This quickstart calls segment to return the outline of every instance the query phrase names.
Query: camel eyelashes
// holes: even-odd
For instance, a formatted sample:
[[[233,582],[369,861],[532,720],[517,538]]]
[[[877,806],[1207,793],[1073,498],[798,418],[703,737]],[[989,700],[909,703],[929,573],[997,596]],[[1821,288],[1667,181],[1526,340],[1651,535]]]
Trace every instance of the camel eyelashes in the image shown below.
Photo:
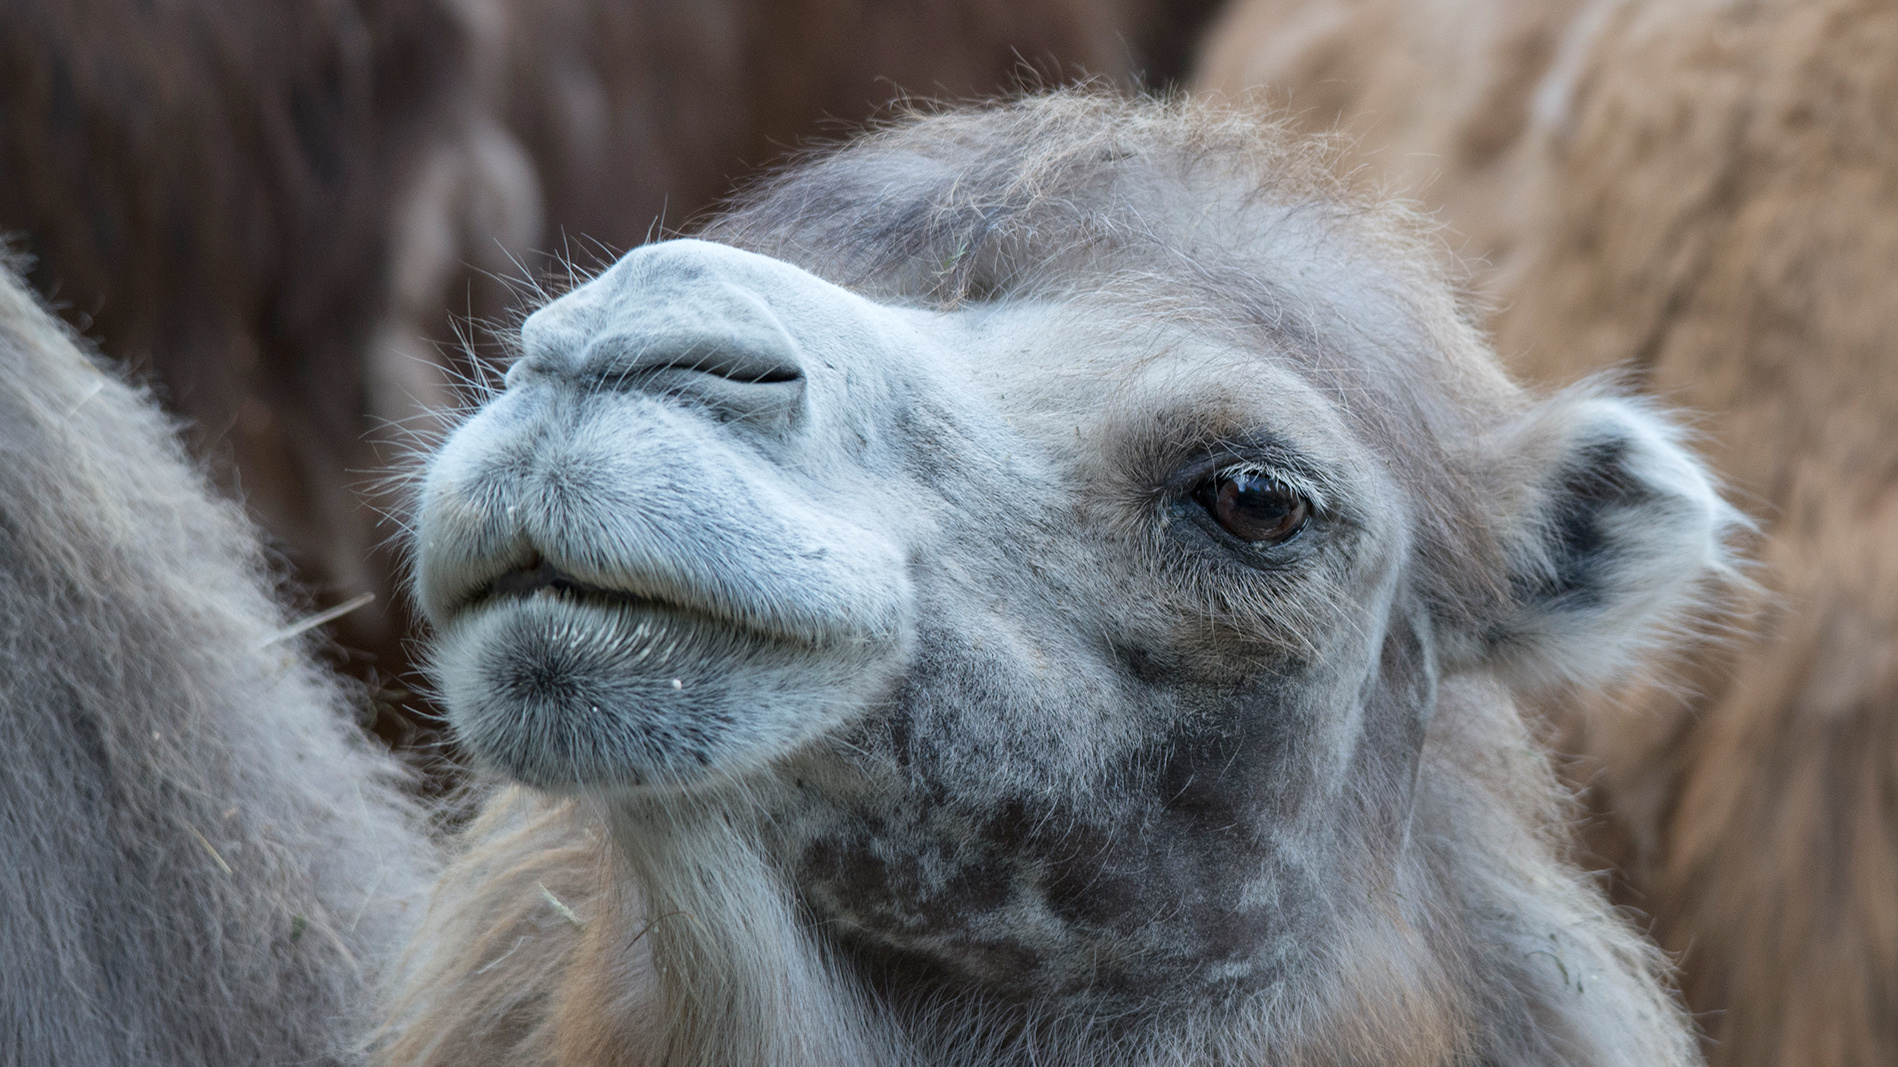
[[[1245,467],[1220,470],[1202,482],[1193,492],[1193,499],[1200,504],[1220,527],[1233,536],[1250,543],[1283,544],[1300,534],[1310,521],[1311,503],[1306,497],[1271,474]]]

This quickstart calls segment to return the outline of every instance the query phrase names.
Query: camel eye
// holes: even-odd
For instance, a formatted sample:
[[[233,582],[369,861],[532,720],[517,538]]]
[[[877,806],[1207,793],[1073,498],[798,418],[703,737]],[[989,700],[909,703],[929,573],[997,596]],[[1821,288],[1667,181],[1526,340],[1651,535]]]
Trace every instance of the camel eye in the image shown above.
[[[1305,497],[1268,474],[1239,468],[1217,473],[1197,490],[1196,499],[1223,529],[1244,541],[1258,543],[1282,543],[1299,533],[1308,522],[1310,506]]]

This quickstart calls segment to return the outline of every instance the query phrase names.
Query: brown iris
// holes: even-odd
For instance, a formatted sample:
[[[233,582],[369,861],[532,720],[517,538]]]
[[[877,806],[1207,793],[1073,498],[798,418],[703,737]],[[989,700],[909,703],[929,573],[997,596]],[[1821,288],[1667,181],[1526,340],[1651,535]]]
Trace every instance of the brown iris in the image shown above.
[[[1281,543],[1301,531],[1309,518],[1310,506],[1304,497],[1268,474],[1250,471],[1235,470],[1219,473],[1202,485],[1195,497],[1221,527],[1234,536],[1248,542]]]

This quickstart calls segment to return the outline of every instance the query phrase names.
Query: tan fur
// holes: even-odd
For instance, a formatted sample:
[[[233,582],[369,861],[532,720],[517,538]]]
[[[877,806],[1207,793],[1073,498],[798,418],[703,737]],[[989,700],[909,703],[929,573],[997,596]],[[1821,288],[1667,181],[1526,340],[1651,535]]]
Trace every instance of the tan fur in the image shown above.
[[[1887,1063],[1898,1057],[1898,564],[1898,367],[1893,279],[1898,277],[1898,15],[1886,5],[1843,0],[1736,5],[1604,3],[1522,10],[1560,45],[1539,88],[1513,91],[1500,109],[1532,118],[1507,150],[1510,187],[1497,192],[1490,174],[1457,162],[1456,138],[1495,122],[1484,86],[1516,84],[1488,3],[1261,3],[1242,4],[1206,58],[1202,84],[1341,100],[1339,119],[1364,136],[1359,155],[1428,199],[1502,266],[1491,281],[1500,346],[1529,375],[1555,381],[1621,362],[1660,396],[1710,413],[1701,446],[1762,524],[1761,597],[1732,643],[1718,642],[1670,668],[1683,682],[1562,711],[1568,745],[1589,759],[1598,848],[1624,867],[1626,900],[1654,916],[1656,934],[1682,958],[1685,991],[1707,1027],[1713,1061],[1730,1065]],[[1322,18],[1396,28],[1382,36],[1320,35],[1294,43],[1253,35],[1260,27]],[[1385,87],[1412,84],[1419,69],[1452,88],[1418,94],[1415,109],[1394,114]],[[1418,180],[1417,157],[1447,161],[1434,183]]]
[[[481,843],[466,850],[444,873],[433,894],[428,920],[404,963],[406,998],[396,1001],[387,1058],[393,1062],[472,1063],[494,1061],[533,1064],[557,1062],[548,1050],[549,990],[559,989],[581,955],[582,923],[605,929],[600,905],[605,889],[602,828],[574,804],[540,801],[515,788],[487,800],[478,819],[462,832],[463,839]],[[553,900],[572,911],[572,920],[555,908]],[[461,920],[468,913],[482,916],[478,923]],[[444,988],[456,991],[452,997],[433,996]]]
[[[1347,157],[1396,192],[1422,199],[1448,223],[1456,249],[1472,259],[1494,260],[1509,251],[1528,158],[1523,135],[1531,121],[1536,89],[1559,58],[1567,22],[1578,5],[1570,0],[1242,0],[1229,6],[1207,35],[1192,85],[1196,91],[1235,100],[1248,98],[1285,113],[1302,129],[1312,133],[1344,132],[1353,144]]]

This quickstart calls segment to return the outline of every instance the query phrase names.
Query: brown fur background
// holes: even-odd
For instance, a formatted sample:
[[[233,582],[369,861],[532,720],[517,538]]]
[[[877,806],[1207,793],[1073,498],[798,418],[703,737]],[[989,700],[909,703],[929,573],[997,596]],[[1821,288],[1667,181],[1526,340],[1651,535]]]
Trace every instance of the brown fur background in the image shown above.
[[[508,120],[534,157],[548,206],[550,248],[585,255],[596,251],[560,237],[589,238],[620,251],[647,238],[656,219],[677,227],[729,189],[733,178],[770,163],[811,136],[839,137],[900,95],[962,99],[991,95],[1021,84],[1096,75],[1126,81],[1137,73],[1154,85],[1182,76],[1197,31],[1216,5],[1208,0],[1043,0],[1010,4],[987,0],[778,0],[721,0],[687,5],[651,0],[511,0],[504,5],[510,47]]]
[[[1884,1064],[1898,1060],[1898,436],[1898,18],[1891,5],[1851,0],[1709,4],[1281,3],[1265,0],[1236,8],[1206,55],[1205,87],[1267,86],[1316,128],[1339,121],[1362,136],[1358,158],[1423,196],[1495,266],[1482,280],[1500,309],[1493,320],[1501,349],[1529,376],[1557,381],[1617,363],[1667,400],[1708,413],[1702,446],[1761,525],[1760,597],[1737,621],[1738,637],[1712,641],[1668,669],[1679,683],[1641,686],[1557,715],[1599,813],[1589,843],[1623,870],[1622,899],[1651,915],[1656,935],[1680,957],[1684,989],[1707,1031],[1712,1062],[1728,1065]]]

